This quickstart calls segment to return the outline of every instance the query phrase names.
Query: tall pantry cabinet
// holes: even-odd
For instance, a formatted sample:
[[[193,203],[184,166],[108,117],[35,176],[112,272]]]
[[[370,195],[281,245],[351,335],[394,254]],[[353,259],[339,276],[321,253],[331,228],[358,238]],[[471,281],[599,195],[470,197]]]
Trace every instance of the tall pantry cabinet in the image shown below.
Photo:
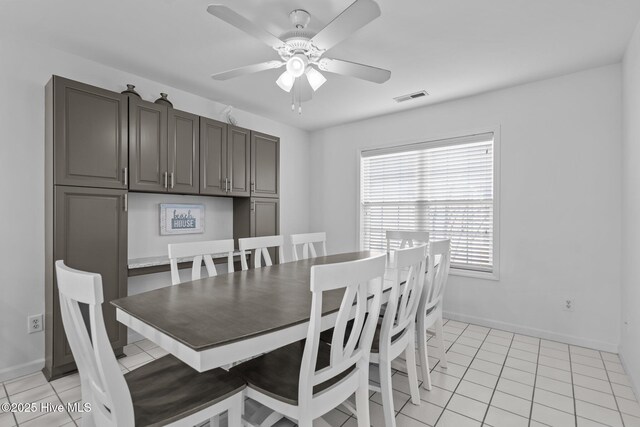
[[[233,239],[279,234],[279,138],[175,109],[168,105],[149,102],[131,94],[125,95],[63,78],[54,75],[45,88],[46,115],[45,132],[45,366],[43,371],[48,380],[54,379],[77,370],[62,325],[54,266],[55,260],[63,260],[72,268],[98,273],[102,276],[104,297],[103,311],[108,335],[117,356],[127,343],[127,330],[115,318],[115,309],[109,302],[127,295],[128,261],[128,192],[233,197]]]
[[[127,96],[58,77],[53,77],[46,86],[45,93],[46,105],[45,228],[45,376],[50,379],[58,377],[76,369],[62,323],[54,267],[55,260],[62,260],[73,268],[102,274],[105,302],[126,295],[127,283],[127,169],[128,165]],[[105,303],[103,309],[108,335],[116,354],[121,354],[126,341],[126,328],[115,320],[115,308]]]

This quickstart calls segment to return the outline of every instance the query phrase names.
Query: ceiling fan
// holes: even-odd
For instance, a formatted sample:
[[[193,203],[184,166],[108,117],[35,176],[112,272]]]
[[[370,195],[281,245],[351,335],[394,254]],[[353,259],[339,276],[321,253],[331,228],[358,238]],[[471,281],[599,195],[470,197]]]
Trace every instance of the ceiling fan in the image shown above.
[[[276,51],[280,59],[246,66],[219,73],[213,74],[212,79],[225,80],[249,74],[285,66],[285,70],[276,81],[281,89],[292,94],[292,111],[297,106],[300,114],[302,102],[310,100],[314,92],[327,81],[321,71],[350,76],[377,83],[385,83],[390,77],[390,71],[358,63],[324,57],[325,52],[344,40],[353,33],[381,15],[380,7],[374,0],[357,0],[317,33],[306,29],[311,17],[307,11],[300,9],[294,10],[288,15],[294,28],[286,32],[279,38],[253,23],[224,5],[212,4],[206,9],[209,13],[265,43]]]

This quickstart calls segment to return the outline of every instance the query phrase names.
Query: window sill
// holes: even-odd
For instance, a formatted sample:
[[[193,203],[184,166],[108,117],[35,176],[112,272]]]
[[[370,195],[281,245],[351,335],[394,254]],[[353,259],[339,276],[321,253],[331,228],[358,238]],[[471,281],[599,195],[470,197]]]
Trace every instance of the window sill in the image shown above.
[[[499,275],[495,272],[485,272],[468,270],[462,269],[458,269],[451,267],[450,271],[450,275],[452,275],[473,278],[495,281],[499,281]]]

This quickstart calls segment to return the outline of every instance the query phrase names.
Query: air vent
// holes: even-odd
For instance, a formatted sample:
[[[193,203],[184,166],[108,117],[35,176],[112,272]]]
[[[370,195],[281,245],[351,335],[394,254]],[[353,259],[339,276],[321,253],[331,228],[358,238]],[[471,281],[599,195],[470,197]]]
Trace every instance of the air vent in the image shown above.
[[[428,95],[429,95],[425,90],[405,95],[397,97],[394,98],[395,101],[399,103],[402,102],[418,98],[424,97]]]

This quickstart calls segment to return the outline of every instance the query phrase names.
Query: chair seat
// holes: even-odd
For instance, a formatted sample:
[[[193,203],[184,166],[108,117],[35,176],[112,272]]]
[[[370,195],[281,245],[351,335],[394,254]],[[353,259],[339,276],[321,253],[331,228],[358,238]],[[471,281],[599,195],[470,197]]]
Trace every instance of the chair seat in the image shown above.
[[[134,408],[135,426],[162,426],[190,415],[219,402],[241,391],[246,387],[246,383],[239,377],[222,369],[216,369],[200,373],[171,355],[168,355],[147,364],[128,373],[124,376],[130,391]]]
[[[230,372],[243,378],[249,386],[273,398],[292,405],[298,405],[299,381],[301,365],[306,340],[301,340],[233,367]],[[330,360],[330,346],[320,340],[316,365],[316,371],[329,366]],[[314,393],[318,393],[341,381],[353,371],[355,367],[351,367],[341,374],[331,379],[314,387]]]

